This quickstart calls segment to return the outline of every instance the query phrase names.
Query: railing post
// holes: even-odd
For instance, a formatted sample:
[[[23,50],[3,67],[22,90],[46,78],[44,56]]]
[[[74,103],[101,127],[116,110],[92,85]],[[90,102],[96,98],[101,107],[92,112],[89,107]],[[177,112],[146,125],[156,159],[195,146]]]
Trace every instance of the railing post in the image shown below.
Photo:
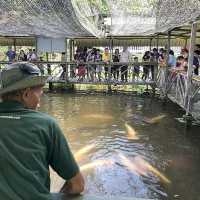
[[[47,64],[47,71],[49,76],[51,76],[51,72],[52,74],[51,69],[51,65],[49,64]],[[53,89],[53,83],[51,82],[49,82],[49,90],[52,91]],[[47,51],[46,53],[46,57],[47,63],[49,60],[49,55]]]
[[[158,74],[158,61],[154,61],[157,63],[154,63],[154,77],[153,81],[156,82]]]
[[[186,80],[186,88],[184,105],[186,112],[186,116],[188,116],[190,112],[191,104],[191,91],[192,81],[193,65],[194,53],[194,49],[196,38],[197,24],[195,21],[192,25],[190,41],[189,51],[188,68]]]
[[[111,80],[112,76],[111,73],[111,67],[112,63],[110,62],[109,61],[108,72],[108,92],[111,93],[112,91],[111,84]]]

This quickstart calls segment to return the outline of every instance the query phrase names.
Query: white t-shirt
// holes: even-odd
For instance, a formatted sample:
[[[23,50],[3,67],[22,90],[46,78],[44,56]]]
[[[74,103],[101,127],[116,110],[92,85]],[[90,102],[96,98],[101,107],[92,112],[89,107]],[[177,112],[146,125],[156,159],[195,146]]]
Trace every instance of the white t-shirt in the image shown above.
[[[30,61],[31,61],[31,57],[32,53],[28,53],[27,56],[27,60]]]
[[[131,55],[129,51],[127,49],[125,52],[121,52],[120,57],[120,62],[129,62],[131,58]]]
[[[37,60],[37,55],[34,53],[32,53],[31,58],[31,60]]]

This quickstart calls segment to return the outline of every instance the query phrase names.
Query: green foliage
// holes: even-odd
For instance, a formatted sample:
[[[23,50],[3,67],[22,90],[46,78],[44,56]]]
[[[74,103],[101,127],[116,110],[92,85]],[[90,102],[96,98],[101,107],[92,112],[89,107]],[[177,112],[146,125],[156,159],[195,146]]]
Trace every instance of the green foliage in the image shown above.
[[[1,46],[0,49],[0,61],[6,61],[7,59],[6,52],[8,51],[8,47],[4,46]]]
[[[136,15],[147,15],[151,14],[151,10],[157,6],[158,0],[114,0],[113,2],[117,4],[119,7],[123,9],[123,10]],[[96,8],[101,14],[105,14],[106,15],[110,13],[110,9],[108,4],[108,0],[74,0],[78,6],[79,7],[81,8],[81,4],[87,3],[90,7],[92,10],[92,8]]]
[[[101,14],[108,14],[109,12],[109,8],[107,2],[107,0],[84,0],[86,1],[80,0],[74,0],[74,1],[79,8],[81,8],[81,5],[85,3],[84,2],[88,4],[90,4],[88,5],[92,8],[96,7],[95,8],[100,11]]]

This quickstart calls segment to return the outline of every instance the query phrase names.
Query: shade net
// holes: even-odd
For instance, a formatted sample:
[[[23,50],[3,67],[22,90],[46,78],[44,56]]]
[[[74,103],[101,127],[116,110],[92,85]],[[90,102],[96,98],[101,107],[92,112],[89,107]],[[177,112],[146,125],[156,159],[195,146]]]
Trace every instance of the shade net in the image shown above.
[[[20,35],[36,35],[50,37],[73,37],[86,36],[91,35],[80,23],[74,11],[72,4],[70,0],[0,0],[0,35],[9,35],[13,36]]]
[[[79,19],[82,24],[87,24],[89,28],[95,35],[99,35],[99,33],[106,35],[107,34],[117,36],[145,35],[163,32],[196,20],[200,15],[200,0],[89,0],[72,0],[76,12]],[[100,32],[101,29],[104,33]]]
[[[103,37],[108,35],[121,36],[147,35],[166,31],[189,22],[196,20],[200,15],[200,0],[117,0],[0,0],[0,35],[10,35],[14,36],[21,35],[28,35],[52,37],[81,37],[94,35],[98,37]]]

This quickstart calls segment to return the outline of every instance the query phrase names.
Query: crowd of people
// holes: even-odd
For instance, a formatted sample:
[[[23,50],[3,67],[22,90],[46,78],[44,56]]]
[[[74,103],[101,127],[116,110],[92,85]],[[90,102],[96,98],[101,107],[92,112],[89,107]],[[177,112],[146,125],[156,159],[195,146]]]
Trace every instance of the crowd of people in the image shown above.
[[[179,72],[183,73],[187,73],[188,67],[188,63],[189,53],[188,49],[184,48],[183,48],[180,53],[180,54],[176,59],[172,51],[169,56],[169,61],[171,61],[172,62],[168,64],[171,66],[171,71],[175,73]],[[193,65],[193,75],[199,75],[199,71],[200,55],[200,49],[198,45],[197,44],[195,51],[194,50]],[[172,60],[175,60],[173,63]]]
[[[89,51],[86,47],[82,49],[77,49],[74,59],[77,63],[77,74],[75,71],[73,75],[78,76],[78,80],[83,80],[87,77],[90,81],[94,81],[96,80],[101,81],[102,78],[108,79],[110,73],[110,78],[114,79],[115,80],[119,80],[119,79],[124,82],[128,81],[128,63],[132,61],[132,56],[127,47],[123,47],[122,53],[118,50],[120,49],[115,49],[114,53],[112,56],[109,50],[109,48],[105,48],[102,54],[100,50],[100,49],[93,48]],[[138,67],[136,66],[134,70],[138,72]],[[138,57],[137,59],[135,56],[134,61],[138,61]],[[111,62],[115,63],[111,66],[110,67],[110,62]],[[88,64],[86,65],[83,63],[87,62]],[[117,63],[124,63],[123,65],[119,64]]]
[[[186,73],[188,68],[188,60],[189,52],[187,48],[181,49],[180,54],[176,57],[173,50],[169,50],[169,55],[166,49],[162,48],[158,49],[154,48],[150,51],[146,51],[140,60],[144,63],[139,63],[140,58],[131,54],[127,47],[123,47],[121,52],[117,47],[112,55],[109,48],[105,48],[103,52],[99,49],[95,48],[89,49],[85,47],[83,48],[77,48],[76,52],[74,56],[74,60],[76,64],[70,67],[70,78],[77,78],[78,81],[88,80],[92,82],[94,81],[98,81],[111,79],[115,81],[127,82],[130,80],[134,81],[139,79],[144,80],[154,80],[155,76],[155,65],[152,63],[158,63],[159,67],[164,67],[168,66],[173,73],[177,73],[179,72]],[[10,47],[6,53],[9,62],[22,61],[43,61],[42,57],[38,56],[35,49],[29,49],[26,54],[24,50],[20,50],[19,55]],[[199,75],[200,51],[200,45],[196,45],[194,53],[193,66],[193,75]],[[67,61],[65,51],[61,55],[61,62],[62,72],[60,76],[61,79],[65,79],[66,75],[66,71],[67,65],[63,63]],[[43,64],[38,64],[41,71],[44,75],[44,67],[39,66]],[[131,62],[133,64],[127,64]]]
[[[142,59],[144,62],[147,61],[149,62],[154,61],[158,62],[159,67],[168,67],[170,68],[168,69],[174,73],[182,72],[180,73],[186,73],[188,69],[188,62],[189,52],[187,48],[182,48],[178,56],[176,58],[174,51],[170,49],[168,54],[167,50],[163,48],[157,49],[155,48],[151,51],[146,51]],[[194,50],[193,65],[193,73],[194,75],[198,75],[199,73],[200,53],[200,45],[196,45],[195,52]],[[146,79],[149,75],[150,72],[152,76],[152,79],[154,79],[154,66],[150,65],[147,65],[143,67],[143,76],[142,74],[143,79]]]
[[[25,52],[22,48],[19,53],[18,55],[15,50],[12,49],[12,47],[9,47],[7,53],[6,51],[6,55],[7,57],[9,62],[24,61],[38,61],[39,59],[38,57],[35,49],[29,49],[27,54],[26,52],[25,54]]]
[[[123,50],[115,49],[114,53],[115,54],[111,55],[109,49],[105,48],[103,54],[99,49],[93,48],[88,51],[87,48],[81,49],[77,49],[74,59],[77,63],[77,68],[73,72],[74,76],[78,76],[78,80],[82,80],[86,78],[92,81],[96,79],[100,81],[103,76],[103,71],[105,79],[109,78],[108,77],[109,71],[109,66],[110,68],[110,78],[117,81],[128,82],[128,78],[132,80],[132,81],[140,79],[146,80],[149,79],[154,79],[154,71],[155,71],[153,62],[158,62],[162,66],[167,65],[165,64],[167,52],[164,48],[159,49],[155,48],[151,51],[146,51],[142,58],[143,66],[139,62],[139,57],[135,56],[130,53],[127,47],[123,47]],[[94,64],[84,65],[84,62],[92,63],[96,63]],[[102,62],[101,65],[95,64],[99,62]],[[114,63],[110,67],[110,61]],[[153,63],[151,65],[146,63]],[[130,65],[127,63],[133,63]],[[172,57],[169,61],[171,62]],[[172,50],[169,52],[173,52]]]

